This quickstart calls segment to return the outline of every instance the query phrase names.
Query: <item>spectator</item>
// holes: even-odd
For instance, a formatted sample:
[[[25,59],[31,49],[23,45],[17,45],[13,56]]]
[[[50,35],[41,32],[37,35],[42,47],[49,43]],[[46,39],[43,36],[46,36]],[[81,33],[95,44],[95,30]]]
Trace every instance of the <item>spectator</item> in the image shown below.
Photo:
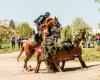
[[[2,38],[0,38],[0,50],[2,46]]]
[[[100,44],[100,36],[99,32],[96,36],[96,40],[98,47]]]
[[[15,38],[14,35],[11,39],[11,44],[13,50],[15,47]]]
[[[17,39],[18,48],[20,48],[20,38]]]
[[[93,46],[92,40],[92,36],[91,33],[88,37],[88,41],[87,42],[88,48],[92,48]]]
[[[22,48],[23,42],[23,38],[20,38],[19,42],[20,40],[20,45]]]
[[[98,47],[97,51],[98,50],[100,50],[100,36],[99,32],[96,36],[96,40]]]

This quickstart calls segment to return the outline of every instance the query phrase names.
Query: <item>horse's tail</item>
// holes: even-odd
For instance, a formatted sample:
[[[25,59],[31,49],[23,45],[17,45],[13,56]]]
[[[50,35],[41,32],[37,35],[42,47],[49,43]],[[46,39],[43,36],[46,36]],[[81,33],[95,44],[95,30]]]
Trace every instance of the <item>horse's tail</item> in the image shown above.
[[[17,58],[17,62],[19,62],[19,59],[22,54],[24,50],[24,46],[22,46],[21,51]]]

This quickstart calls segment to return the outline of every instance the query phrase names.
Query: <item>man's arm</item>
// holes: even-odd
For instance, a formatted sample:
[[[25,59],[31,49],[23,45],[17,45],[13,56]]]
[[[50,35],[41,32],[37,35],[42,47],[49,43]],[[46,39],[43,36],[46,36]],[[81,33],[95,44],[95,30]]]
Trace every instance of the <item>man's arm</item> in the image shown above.
[[[38,20],[44,15],[40,15],[37,19],[34,20],[34,23],[38,23]]]

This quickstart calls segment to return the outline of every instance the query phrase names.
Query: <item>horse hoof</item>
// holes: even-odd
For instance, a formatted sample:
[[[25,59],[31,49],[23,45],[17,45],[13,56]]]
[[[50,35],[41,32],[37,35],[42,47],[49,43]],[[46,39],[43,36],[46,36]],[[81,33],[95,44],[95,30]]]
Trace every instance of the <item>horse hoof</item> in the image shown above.
[[[35,71],[35,73],[40,73],[36,71]]]
[[[53,70],[48,70],[48,73],[55,73],[57,71]]]

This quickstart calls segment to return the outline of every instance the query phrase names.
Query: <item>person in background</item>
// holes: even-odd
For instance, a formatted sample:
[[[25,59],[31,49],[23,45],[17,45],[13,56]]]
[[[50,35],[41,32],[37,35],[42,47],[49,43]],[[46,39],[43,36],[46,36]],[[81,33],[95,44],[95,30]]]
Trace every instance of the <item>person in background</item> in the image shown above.
[[[20,45],[22,48],[23,42],[23,38],[20,38],[19,42],[20,40]]]
[[[11,39],[11,44],[13,50],[15,47],[15,38],[14,35]]]
[[[0,36],[0,50],[2,47],[2,38]]]
[[[18,48],[20,48],[20,38],[17,39]]]
[[[92,36],[93,35],[89,34],[87,44],[88,48],[92,48],[93,46],[92,40]]]
[[[96,36],[96,40],[98,47],[97,51],[98,50],[100,50],[100,36],[99,32]]]

